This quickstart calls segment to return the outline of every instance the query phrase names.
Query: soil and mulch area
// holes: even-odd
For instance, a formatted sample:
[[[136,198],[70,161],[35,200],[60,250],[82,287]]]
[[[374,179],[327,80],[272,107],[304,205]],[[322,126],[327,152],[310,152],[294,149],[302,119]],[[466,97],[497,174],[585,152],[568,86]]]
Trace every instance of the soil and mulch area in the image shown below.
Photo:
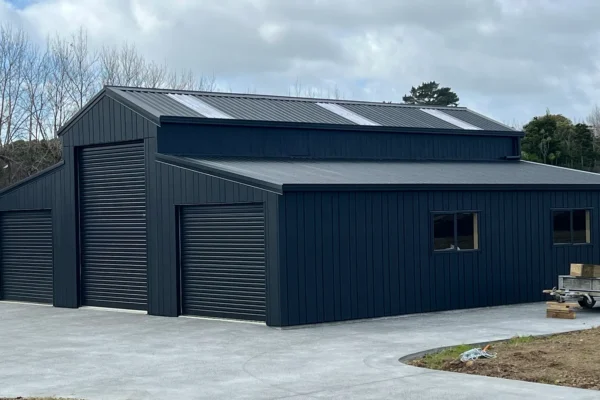
[[[497,353],[497,357],[492,359],[480,359],[465,363],[460,361],[460,354],[477,346],[469,345],[462,345],[451,348],[410,361],[409,365],[433,369],[502,378],[566,386],[589,389],[600,390],[600,327],[592,329],[543,337],[516,337],[509,340],[492,344],[487,351]]]

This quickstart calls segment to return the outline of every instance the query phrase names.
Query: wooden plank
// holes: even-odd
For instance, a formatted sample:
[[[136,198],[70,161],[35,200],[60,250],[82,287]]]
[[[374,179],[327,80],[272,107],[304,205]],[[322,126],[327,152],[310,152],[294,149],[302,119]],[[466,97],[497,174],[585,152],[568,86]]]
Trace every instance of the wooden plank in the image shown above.
[[[562,312],[566,313],[569,312],[574,312],[577,310],[574,308],[560,308],[552,306],[547,307],[547,311],[551,311]]]
[[[550,302],[546,302],[547,306],[551,306],[563,308],[578,308],[580,307],[578,303],[570,302],[561,303],[557,302],[553,302],[549,301]]]
[[[600,277],[600,265],[588,264],[576,264],[574,263],[570,265],[570,275],[576,277],[584,277],[589,278]]]
[[[571,312],[572,313],[576,311],[573,309],[561,309],[549,307],[548,309],[547,307],[547,311],[558,312],[563,313],[567,313]]]
[[[567,319],[576,319],[576,313],[572,312],[566,313],[562,313],[548,310],[546,314],[547,319],[548,318]]]

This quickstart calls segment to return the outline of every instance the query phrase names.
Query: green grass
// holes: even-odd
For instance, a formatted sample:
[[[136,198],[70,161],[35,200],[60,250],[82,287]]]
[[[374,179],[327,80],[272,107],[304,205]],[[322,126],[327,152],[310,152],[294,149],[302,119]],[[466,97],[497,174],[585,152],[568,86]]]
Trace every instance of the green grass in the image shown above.
[[[460,354],[473,348],[475,346],[469,345],[458,345],[441,351],[436,353],[432,353],[424,356],[420,361],[422,362],[424,367],[432,369],[441,369],[445,362],[459,359]]]
[[[462,353],[477,347],[483,348],[485,345],[466,345],[464,344],[445,349],[439,352],[429,354],[420,359],[416,360],[420,366],[431,369],[435,369],[439,370],[442,369],[445,363],[450,361],[459,360]],[[532,336],[516,336],[506,341],[501,342],[511,346],[516,346],[532,342],[537,339]]]
[[[536,340],[537,339],[533,336],[516,336],[505,342],[509,345],[516,345],[530,343]]]

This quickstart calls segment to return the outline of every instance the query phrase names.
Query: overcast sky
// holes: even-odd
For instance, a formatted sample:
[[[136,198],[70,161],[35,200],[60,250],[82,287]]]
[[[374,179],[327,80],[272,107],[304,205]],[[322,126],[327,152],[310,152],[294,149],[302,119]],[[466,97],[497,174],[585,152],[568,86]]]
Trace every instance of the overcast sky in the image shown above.
[[[22,26],[37,40],[56,32],[68,36],[82,25],[86,26],[93,46],[128,41],[135,44],[144,55],[177,68],[190,68],[199,73],[215,74],[221,87],[232,91],[287,94],[297,80],[305,87],[331,88],[337,85],[345,98],[400,102],[403,94],[422,81],[435,80],[457,92],[463,105],[507,123],[523,123],[547,110],[580,120],[584,119],[594,105],[600,103],[600,0],[164,0],[163,0],[0,0],[0,21]]]

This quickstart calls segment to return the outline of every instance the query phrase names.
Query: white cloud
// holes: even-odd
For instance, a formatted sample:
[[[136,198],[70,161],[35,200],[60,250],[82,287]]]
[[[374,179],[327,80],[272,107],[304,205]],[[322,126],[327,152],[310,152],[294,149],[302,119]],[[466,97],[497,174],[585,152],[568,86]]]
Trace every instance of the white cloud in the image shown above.
[[[214,74],[234,90],[287,94],[298,79],[305,87],[330,89],[336,86],[347,96],[376,101],[400,101],[403,94],[422,81],[435,80],[453,88],[461,98],[461,103],[506,122],[526,120],[545,111],[546,107],[571,117],[582,118],[598,99],[600,88],[600,30],[597,25],[600,3],[596,0],[556,1],[544,0],[375,0],[369,3],[358,0],[41,0],[13,7],[5,0],[0,0],[0,20],[22,25],[38,40],[56,32],[66,35],[73,33],[82,25],[87,27],[93,47],[124,42],[135,43],[143,54],[160,62],[166,61],[174,68],[191,68],[200,73]]]
[[[264,23],[258,28],[260,36],[267,42],[272,44],[282,39],[282,35],[286,32],[284,27],[276,23]]]

